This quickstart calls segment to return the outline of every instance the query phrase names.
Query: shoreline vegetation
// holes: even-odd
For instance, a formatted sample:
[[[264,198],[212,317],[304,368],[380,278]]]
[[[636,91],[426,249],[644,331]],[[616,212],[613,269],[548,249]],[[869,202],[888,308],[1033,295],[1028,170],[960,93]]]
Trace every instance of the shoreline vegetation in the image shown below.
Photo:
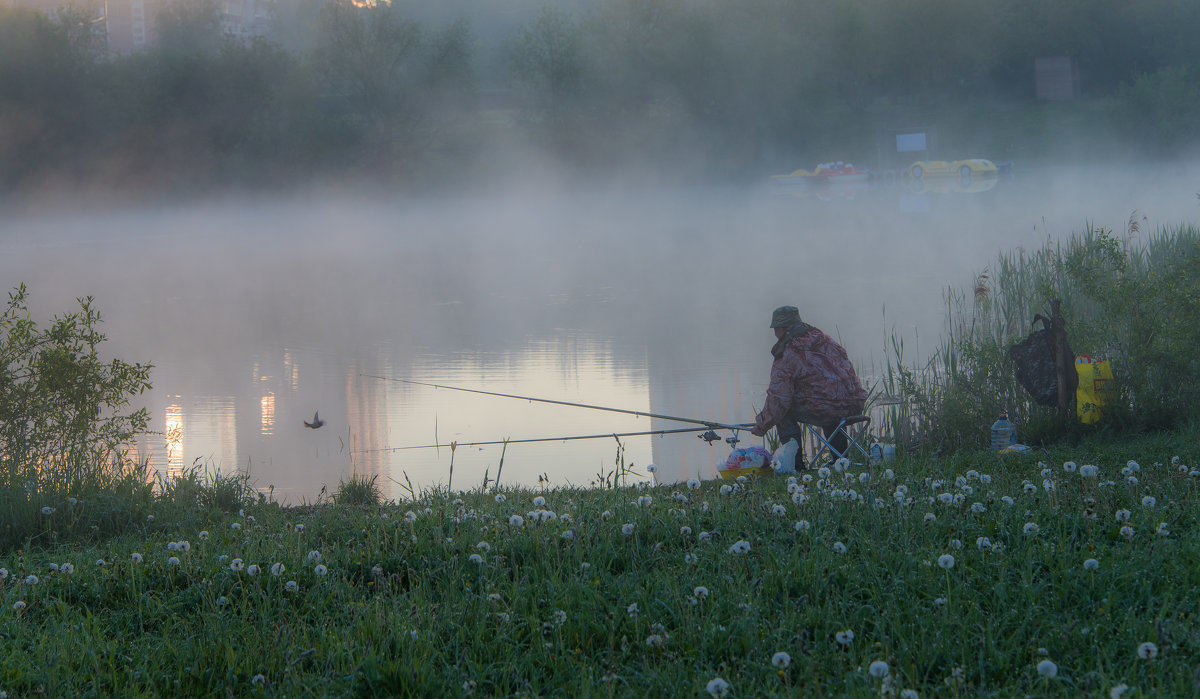
[[[573,178],[593,186],[609,183],[747,183],[833,159],[881,169],[906,168],[914,158],[894,163],[896,134],[919,128],[929,136],[929,159],[987,158],[1035,167],[1045,163],[1147,162],[1195,158],[1200,140],[1200,58],[1192,47],[1200,9],[1174,0],[994,3],[939,0],[828,2],[632,2],[609,0],[514,11],[503,29],[485,25],[478,2],[430,13],[428,3],[279,0],[259,36],[238,38],[224,30],[220,4],[209,0],[165,0],[147,20],[158,43],[128,55],[107,54],[103,26],[87,3],[59,8],[53,18],[21,7],[0,9],[0,185],[14,205],[35,194],[89,193],[97,200],[333,187],[423,193],[508,182],[517,172],[543,183]],[[1059,66],[1054,78],[1039,88],[1039,60]]]
[[[1194,693],[1200,546],[1200,422],[1191,387],[1200,321],[1200,231],[1191,225],[1142,233],[1133,218],[1122,235],[1094,228],[1045,250],[1004,254],[969,291],[946,299],[952,327],[942,351],[925,368],[906,368],[899,345],[886,394],[900,397],[884,426],[900,449],[896,462],[872,465],[835,463],[799,476],[655,485],[628,476],[592,489],[537,487],[414,492],[409,500],[381,503],[376,480],[357,475],[311,506],[281,508],[242,477],[192,471],[164,481],[123,457],[123,437],[146,427],[128,401],[149,386],[149,365],[98,361],[100,315],[87,301],[41,330],[27,317],[24,286],[12,292],[0,323],[0,405],[8,411],[0,422],[0,641],[5,653],[0,692],[27,695],[451,696],[779,696],[1142,695],[1182,696]],[[1111,358],[1119,386],[1098,426],[1061,425],[1017,389],[1004,350],[1028,331],[1032,313],[1060,298],[1073,349]],[[1014,415],[1031,453],[998,455],[976,448],[1000,408]]]

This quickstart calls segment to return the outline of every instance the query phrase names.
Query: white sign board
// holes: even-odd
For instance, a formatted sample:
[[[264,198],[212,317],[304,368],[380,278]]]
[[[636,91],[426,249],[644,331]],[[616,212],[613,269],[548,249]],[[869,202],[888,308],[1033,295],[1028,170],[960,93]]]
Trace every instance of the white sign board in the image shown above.
[[[901,153],[906,152],[923,151],[927,150],[926,139],[926,134],[923,132],[918,133],[898,134],[896,137],[896,144],[897,152]]]

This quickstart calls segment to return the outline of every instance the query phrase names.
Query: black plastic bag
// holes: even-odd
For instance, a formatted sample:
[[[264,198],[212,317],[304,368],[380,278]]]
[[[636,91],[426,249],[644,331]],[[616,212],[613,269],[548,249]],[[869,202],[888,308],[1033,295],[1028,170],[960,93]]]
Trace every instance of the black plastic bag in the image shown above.
[[[1014,364],[1016,378],[1039,405],[1056,406],[1058,399],[1058,382],[1053,341],[1050,329],[1050,320],[1038,314],[1033,321],[1042,320],[1044,325],[1043,329],[1033,331],[1028,337],[1009,348],[1009,355]]]

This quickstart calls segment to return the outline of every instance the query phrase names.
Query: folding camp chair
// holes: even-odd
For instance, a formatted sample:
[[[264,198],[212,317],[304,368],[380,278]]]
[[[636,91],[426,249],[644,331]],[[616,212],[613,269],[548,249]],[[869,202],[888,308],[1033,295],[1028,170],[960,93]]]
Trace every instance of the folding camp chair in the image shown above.
[[[843,458],[849,458],[852,449],[856,450],[869,462],[871,454],[857,440],[854,433],[861,433],[869,427],[870,417],[865,415],[853,415],[841,420],[832,434],[827,439],[821,427],[809,424],[805,424],[812,436],[820,446],[808,464],[811,469],[817,467],[819,460],[825,453],[829,453],[834,459]],[[840,451],[834,448],[832,441],[839,434],[844,435],[847,440],[847,444],[844,450]],[[868,427],[855,427],[863,424]]]

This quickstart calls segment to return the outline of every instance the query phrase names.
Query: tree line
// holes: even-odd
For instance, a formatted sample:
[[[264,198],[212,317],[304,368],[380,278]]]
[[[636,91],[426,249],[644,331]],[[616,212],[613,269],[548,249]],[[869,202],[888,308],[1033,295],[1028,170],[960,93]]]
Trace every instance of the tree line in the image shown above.
[[[9,191],[55,182],[98,182],[157,188],[287,183],[303,177],[350,175],[408,183],[446,183],[486,169],[497,154],[518,146],[536,150],[583,172],[616,172],[632,164],[670,177],[744,179],[829,159],[873,160],[884,133],[912,125],[933,126],[950,157],[1024,158],[1090,151],[1062,145],[1084,137],[1114,153],[1159,157],[1189,150],[1200,134],[1200,55],[1189,32],[1200,23],[1200,3],[1177,0],[1005,0],[738,0],[595,0],[584,13],[566,13],[549,5],[508,37],[497,55],[481,55],[469,16],[442,26],[427,26],[394,4],[304,0],[278,4],[272,32],[246,41],[222,35],[218,5],[211,0],[168,0],[155,19],[159,44],[138,54],[109,57],[90,14],[68,7],[52,18],[28,10],[0,7],[0,185]],[[1050,104],[1035,97],[1033,67],[1037,57],[1071,57],[1078,70],[1079,98]]]

